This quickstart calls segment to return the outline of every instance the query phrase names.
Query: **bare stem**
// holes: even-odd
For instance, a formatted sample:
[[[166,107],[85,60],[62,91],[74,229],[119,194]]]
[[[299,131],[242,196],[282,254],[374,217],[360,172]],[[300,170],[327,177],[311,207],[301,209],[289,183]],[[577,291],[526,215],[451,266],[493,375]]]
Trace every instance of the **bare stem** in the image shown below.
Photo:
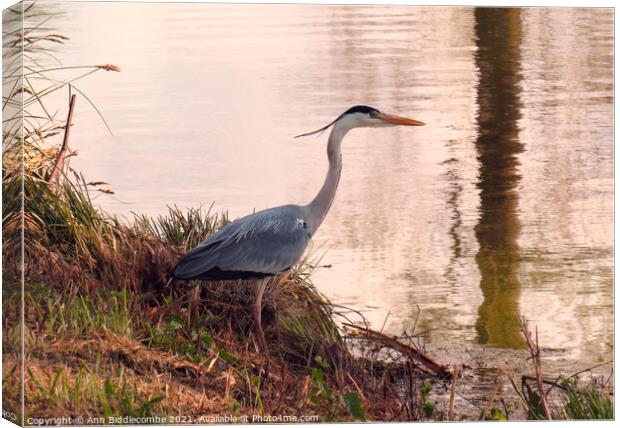
[[[74,93],[71,97],[67,119],[65,127],[65,131],[62,145],[55,163],[53,168],[49,176],[48,183],[53,184],[57,183],[58,176],[64,165],[64,163],[68,149],[68,144],[72,119],[75,103],[76,96]]]
[[[454,408],[456,389],[459,372],[459,370],[458,365],[454,365],[453,373],[450,397],[449,405],[449,409],[448,420],[453,422],[454,418]]]
[[[528,328],[528,324],[526,318],[521,318],[521,327],[532,359],[534,363],[537,387],[539,391],[540,400],[544,410],[545,416],[548,420],[552,420],[551,414],[547,397],[545,393],[543,385],[544,383],[542,372],[540,356],[540,350],[538,342],[538,332],[536,327],[535,334],[535,342],[532,338],[531,333]]]

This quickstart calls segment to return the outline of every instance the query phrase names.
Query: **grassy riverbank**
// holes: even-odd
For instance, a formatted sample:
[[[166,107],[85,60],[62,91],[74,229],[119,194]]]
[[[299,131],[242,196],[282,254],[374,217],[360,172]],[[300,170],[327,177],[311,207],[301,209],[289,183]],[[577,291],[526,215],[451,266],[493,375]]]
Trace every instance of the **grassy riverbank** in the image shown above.
[[[179,255],[228,221],[225,215],[210,215],[200,210],[184,213],[172,208],[169,215],[157,219],[137,218],[129,226],[94,209],[84,186],[65,181],[54,188],[40,178],[25,176],[25,281],[26,417],[47,418],[68,415],[100,417],[121,416],[184,415],[190,420],[207,415],[315,417],[319,420],[413,420],[422,418],[427,377],[410,357],[388,363],[372,358],[353,355],[340,327],[333,321],[337,310],[311,285],[309,264],[303,264],[276,287],[268,287],[265,297],[264,327],[270,347],[269,358],[256,354],[249,305],[254,297],[252,283],[216,283],[198,288],[196,283],[172,282],[168,273]],[[4,391],[7,408],[18,409],[19,367],[19,270],[9,268],[4,271]],[[5,177],[4,202],[12,216],[5,218],[4,267],[19,265],[19,243],[19,179]]]

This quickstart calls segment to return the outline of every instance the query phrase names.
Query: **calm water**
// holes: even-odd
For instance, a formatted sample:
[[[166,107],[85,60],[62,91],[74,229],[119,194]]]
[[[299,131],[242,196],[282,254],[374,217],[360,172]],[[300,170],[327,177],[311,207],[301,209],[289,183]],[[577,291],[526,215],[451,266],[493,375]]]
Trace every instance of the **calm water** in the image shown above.
[[[166,212],[166,205],[213,206],[235,217],[283,203],[306,203],[319,191],[327,166],[325,151],[326,136],[293,140],[294,135],[323,126],[351,105],[363,103],[425,121],[427,127],[354,130],[343,144],[344,170],[336,199],[310,251],[331,267],[318,269],[313,278],[317,287],[334,301],[361,310],[378,329],[387,317],[386,329],[395,333],[412,328],[420,307],[417,330],[428,330],[430,345],[462,344],[460,350],[479,346],[519,349],[523,344],[516,320],[523,315],[539,327],[540,340],[549,356],[572,363],[607,358],[612,349],[613,298],[613,90],[612,81],[613,17],[611,9],[486,9],[434,7],[380,7],[94,3],[60,5],[66,14],[57,22],[71,41],[58,55],[65,65],[112,63],[121,67],[122,73],[99,73],[77,84],[103,112],[115,134],[112,138],[84,99],[79,100],[71,142],[80,154],[72,163],[91,179],[108,181],[117,194],[96,199],[103,209],[120,214]]]

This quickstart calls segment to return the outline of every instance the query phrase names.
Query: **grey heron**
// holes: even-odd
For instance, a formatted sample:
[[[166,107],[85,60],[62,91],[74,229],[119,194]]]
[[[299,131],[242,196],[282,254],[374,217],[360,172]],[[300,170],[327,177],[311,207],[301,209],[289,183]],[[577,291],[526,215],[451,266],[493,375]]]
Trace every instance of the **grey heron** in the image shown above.
[[[174,278],[185,280],[197,280],[212,281],[257,278],[258,289],[253,307],[256,341],[260,352],[266,353],[267,347],[261,323],[262,299],[269,277],[281,274],[292,268],[302,256],[310,240],[323,221],[334,199],[342,170],[341,143],[345,135],[352,129],[360,127],[379,127],[403,125],[408,126],[420,126],[425,124],[417,120],[385,113],[369,106],[359,105],[347,110],[326,126],[315,131],[299,135],[295,138],[321,133],[333,126],[332,130],[328,139],[327,152],[329,167],[324,183],[314,199],[306,205],[285,205],[263,210],[238,219],[225,226],[183,256],[174,268]]]

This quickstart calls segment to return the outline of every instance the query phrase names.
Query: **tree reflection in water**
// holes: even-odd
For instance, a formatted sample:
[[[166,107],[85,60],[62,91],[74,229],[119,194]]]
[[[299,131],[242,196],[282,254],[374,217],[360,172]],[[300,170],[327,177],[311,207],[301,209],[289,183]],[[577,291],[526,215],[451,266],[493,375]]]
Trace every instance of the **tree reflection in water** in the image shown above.
[[[483,344],[499,347],[518,348],[523,346],[524,342],[519,329],[519,306],[520,286],[518,277],[519,263],[519,252],[518,239],[520,226],[517,215],[518,195],[516,188],[520,179],[518,155],[524,149],[519,140],[518,121],[520,117],[520,103],[519,96],[520,68],[521,10],[510,8],[477,8],[475,12],[475,29],[478,49],[475,58],[479,74],[477,97],[479,108],[477,117],[478,127],[478,136],[475,142],[479,164],[478,187],[480,191],[479,219],[474,231],[480,248],[475,258],[481,275],[480,285],[483,295],[483,301],[479,308],[476,323],[477,340]]]

